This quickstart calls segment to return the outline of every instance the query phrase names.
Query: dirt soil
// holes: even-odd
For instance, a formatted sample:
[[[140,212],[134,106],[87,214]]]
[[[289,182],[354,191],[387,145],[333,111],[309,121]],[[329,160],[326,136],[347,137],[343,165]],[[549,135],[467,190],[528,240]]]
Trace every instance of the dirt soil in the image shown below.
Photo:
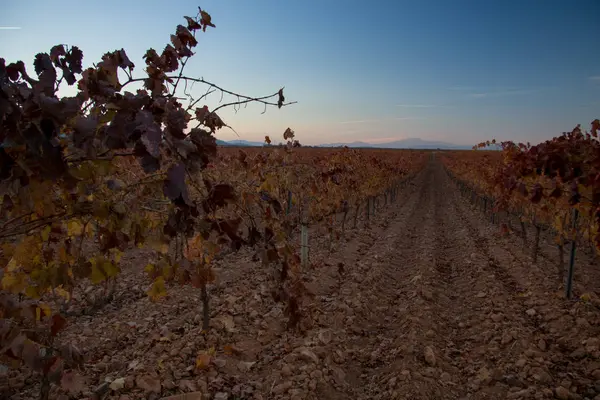
[[[252,260],[250,250],[229,257],[217,266],[218,282],[209,291],[213,308],[210,333],[201,334],[202,309],[198,289],[173,287],[169,298],[153,304],[142,294],[148,282],[143,274],[144,252],[129,255],[130,271],[121,278],[118,298],[98,313],[73,319],[61,339],[75,342],[89,358],[83,372],[88,378],[89,392],[74,398],[131,399],[158,399],[176,394],[196,392],[186,399],[557,399],[600,399],[600,316],[598,296],[591,292],[591,301],[565,301],[555,267],[544,257],[534,266],[529,259],[531,250],[502,235],[498,226],[464,200],[435,157],[400,194],[396,201],[374,216],[368,229],[358,226],[329,254],[326,235],[311,232],[311,257],[315,265],[306,284],[312,293],[312,328],[302,334],[285,330],[283,306],[274,302],[270,293],[272,273]],[[39,378],[24,371],[11,371],[3,377],[6,399],[36,399]],[[197,354],[212,347],[217,350],[207,370],[194,370]],[[54,389],[52,398],[69,399],[64,393]],[[585,284],[585,276],[576,277]]]

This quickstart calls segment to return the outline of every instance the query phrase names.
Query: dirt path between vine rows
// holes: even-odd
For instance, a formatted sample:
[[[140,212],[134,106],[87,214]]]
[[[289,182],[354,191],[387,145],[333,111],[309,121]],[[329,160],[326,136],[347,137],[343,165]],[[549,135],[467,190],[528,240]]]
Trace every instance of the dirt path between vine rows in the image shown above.
[[[98,313],[72,320],[62,340],[75,342],[89,357],[84,371],[90,388],[85,395],[72,398],[89,398],[132,399],[156,399],[181,393],[196,392],[194,399],[472,399],[600,399],[600,313],[596,302],[568,302],[559,296],[549,276],[555,277],[555,267],[529,264],[525,250],[499,236],[499,229],[462,198],[435,155],[424,170],[402,189],[396,202],[374,216],[368,228],[353,229],[328,252],[328,238],[313,229],[310,242],[313,268],[306,273],[306,285],[313,295],[308,330],[302,334],[285,330],[282,304],[275,304],[270,294],[271,273],[252,260],[251,252],[241,252],[218,265],[219,281],[211,290],[212,314],[211,331],[204,336],[199,325],[201,314],[199,292],[190,288],[176,288],[168,300],[151,304],[146,297],[129,298]],[[9,375],[10,399],[36,398],[36,377],[23,372]],[[197,354],[212,347],[217,350],[207,370],[193,370]],[[139,273],[123,277],[122,290],[141,285]],[[142,264],[142,256],[132,255],[129,262]]]
[[[383,241],[374,242],[361,267],[340,294],[368,300],[355,322],[359,330],[337,350],[352,354],[352,360],[343,369],[349,383],[342,398],[403,399],[455,399],[600,398],[599,329],[598,308],[578,303],[569,304],[540,284],[542,276],[533,277],[522,249],[509,247],[483,217],[472,210],[458,194],[439,162],[432,162],[427,167],[419,190],[408,200]],[[554,270],[551,266],[544,272],[552,276]],[[539,273],[543,274],[543,268],[532,268]]]

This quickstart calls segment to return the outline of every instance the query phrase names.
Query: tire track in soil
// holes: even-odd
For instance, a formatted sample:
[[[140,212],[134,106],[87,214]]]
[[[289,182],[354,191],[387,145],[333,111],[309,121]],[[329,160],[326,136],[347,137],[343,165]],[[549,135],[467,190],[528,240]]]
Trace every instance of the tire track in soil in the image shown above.
[[[473,399],[527,398],[543,387],[545,396],[553,392],[547,387],[554,379],[538,360],[541,354],[537,346],[546,347],[538,331],[538,321],[525,313],[529,306],[517,298],[519,286],[515,279],[489,249],[489,242],[477,230],[468,217],[465,205],[440,164],[434,161],[426,167],[422,184],[417,195],[410,200],[410,214],[399,218],[391,228],[401,234],[383,258],[389,261],[389,268],[372,265],[371,279],[366,279],[361,289],[370,300],[368,314],[355,321],[356,327],[364,333],[363,337],[355,336],[347,344],[354,359],[346,371],[354,385],[347,393],[358,398],[387,399],[460,399],[466,396]],[[532,362],[525,372],[520,368]],[[380,247],[374,247],[372,252],[377,253]],[[426,355],[431,350],[435,357]]]
[[[498,367],[503,356],[512,359],[520,352],[519,337],[531,335],[532,326],[522,328],[527,322],[523,314],[511,312],[518,284],[505,270],[498,268],[498,261],[488,252],[488,243],[478,235],[466,217],[463,203],[458,192],[439,163],[436,167],[440,203],[436,210],[439,214],[438,230],[439,253],[436,265],[439,275],[433,284],[442,284],[450,301],[448,307],[441,307],[439,317],[443,319],[453,339],[444,351],[458,375],[451,375],[451,382],[457,384],[462,396],[469,394],[474,399],[490,399],[507,398],[511,385],[515,394],[521,388],[526,388],[527,384]]]
[[[426,201],[421,201],[423,217],[419,226],[420,246],[416,263],[419,279],[415,282],[419,289],[407,288],[409,305],[405,313],[415,322],[416,335],[413,330],[407,337],[399,336],[409,342],[404,346],[402,359],[394,362],[377,377],[379,387],[396,387],[381,394],[381,398],[432,399],[458,399],[470,393],[479,392],[475,398],[490,399],[503,398],[506,387],[481,388],[482,384],[491,383],[495,357],[500,351],[494,344],[487,346],[489,340],[495,331],[489,315],[494,315],[494,301],[487,299],[486,291],[495,294],[494,298],[506,297],[505,290],[486,270],[487,256],[474,252],[475,247],[464,220],[456,217],[459,205],[456,195],[439,163],[435,162],[430,167],[429,180],[425,183],[428,189]],[[433,352],[435,360],[426,356],[427,352]]]
[[[370,300],[367,315],[356,321],[357,328],[362,327],[363,336],[356,335],[348,344],[354,359],[347,367],[346,372],[354,383],[348,394],[358,398],[387,399],[392,398],[442,398],[446,388],[438,382],[438,378],[432,368],[427,368],[422,352],[431,339],[422,335],[430,330],[431,324],[435,321],[431,307],[424,303],[423,297],[429,297],[428,293],[419,290],[420,283],[429,268],[434,265],[434,255],[436,246],[434,210],[435,206],[434,180],[435,168],[431,161],[423,172],[423,179],[418,191],[407,203],[406,213],[401,214],[389,229],[397,233],[397,239],[385,246],[373,248],[371,254],[389,266],[371,265],[374,280],[363,283],[361,289]],[[386,255],[378,258],[378,252],[383,247]]]
[[[553,271],[550,265],[545,271],[537,265],[527,265],[528,256],[519,244],[515,245],[484,234],[490,230],[482,228],[480,215],[473,211],[463,199],[456,215],[464,222],[477,249],[489,259],[489,269],[512,297],[504,300],[505,317],[513,318],[512,326],[519,326],[518,330],[513,329],[514,341],[509,352],[504,351],[503,360],[497,360],[513,382],[524,388],[521,392],[522,398],[534,398],[536,392],[552,397],[552,388],[560,384],[565,387],[571,386],[567,382],[577,382],[579,391],[593,397],[599,392],[594,372],[598,365],[590,359],[585,362],[579,361],[584,356],[574,356],[578,352],[583,352],[576,337],[582,340],[597,337],[599,332],[587,323],[580,320],[573,321],[573,316],[583,315],[597,319],[597,313],[578,310],[576,303],[568,303],[548,291],[548,285],[543,283]],[[527,314],[535,310],[534,315]],[[572,321],[570,326],[568,320]]]
[[[382,244],[378,237],[386,236],[390,229],[390,223],[406,212],[417,189],[423,187],[423,172],[420,172],[401,187],[395,202],[373,215],[368,228],[352,229],[343,244],[343,250],[327,251],[328,239],[324,236],[316,235],[311,245],[314,250],[310,260],[321,266],[314,269],[306,276],[310,279],[306,284],[315,296],[312,308],[317,311],[313,316],[318,327],[325,328],[338,334],[355,325],[353,321],[344,321],[345,314],[338,311],[340,303],[350,308],[354,305],[347,300],[352,299],[356,291],[343,283],[348,278],[343,275],[354,270],[356,265],[372,248]],[[301,337],[294,337],[285,333],[269,340],[257,355],[258,362],[253,366],[254,373],[267,379],[265,398],[286,398],[272,393],[273,387],[287,379],[279,373],[285,365],[292,366],[288,361],[296,359],[294,352],[308,345],[318,343],[315,336],[317,329]],[[347,399],[343,391],[336,391],[329,383],[316,388],[318,399]],[[339,354],[346,350],[345,341],[339,347],[332,343],[328,351],[317,353],[330,355],[324,362],[325,366],[334,368],[331,354],[339,362],[335,351]],[[242,343],[254,342],[255,338],[254,332],[250,332],[237,338]],[[286,348],[285,352],[276,357],[269,357],[269,362],[260,359],[277,352],[277,348]],[[339,277],[337,264],[341,262],[344,266],[345,273]],[[301,374],[306,371],[306,365],[294,370]],[[361,315],[359,308],[356,308],[355,319]],[[291,395],[294,400],[297,395]]]

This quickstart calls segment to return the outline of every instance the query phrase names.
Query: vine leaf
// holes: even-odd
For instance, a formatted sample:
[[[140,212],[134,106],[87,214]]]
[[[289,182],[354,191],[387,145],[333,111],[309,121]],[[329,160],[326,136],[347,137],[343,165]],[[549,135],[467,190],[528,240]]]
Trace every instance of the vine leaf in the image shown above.
[[[62,376],[61,383],[61,387],[69,392],[73,394],[77,394],[84,391],[86,387],[85,379],[80,375],[76,372],[72,371],[67,371]]]
[[[227,184],[218,184],[211,187],[210,191],[207,197],[203,203],[203,207],[207,213],[208,212],[215,210],[219,207],[223,207],[230,201],[234,201],[237,197],[234,189],[231,185]]]
[[[163,194],[177,205],[186,205],[191,206],[192,204],[190,200],[187,186],[185,181],[186,173],[185,167],[183,163],[179,163],[170,167],[167,173],[167,177],[164,182],[163,189]]]
[[[284,102],[285,102],[285,98],[283,92],[283,88],[281,88],[278,93],[278,103],[277,101],[278,108],[280,108],[282,107]]]
[[[52,316],[51,325],[51,334],[52,336],[56,336],[59,332],[65,328],[67,323],[66,319],[59,314],[55,314]]]

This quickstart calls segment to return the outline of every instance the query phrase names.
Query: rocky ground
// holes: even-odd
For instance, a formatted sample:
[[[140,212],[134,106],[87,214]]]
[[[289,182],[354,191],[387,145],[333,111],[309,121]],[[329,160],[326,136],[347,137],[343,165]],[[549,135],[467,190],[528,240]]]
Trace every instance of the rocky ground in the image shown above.
[[[312,327],[303,334],[286,331],[282,306],[274,302],[270,294],[271,274],[254,261],[249,252],[229,257],[218,265],[219,280],[211,290],[213,313],[211,332],[201,333],[200,292],[192,288],[174,288],[167,300],[151,304],[142,292],[147,282],[141,270],[146,263],[143,253],[129,255],[133,272],[121,278],[120,296],[98,313],[73,319],[61,339],[75,342],[88,357],[83,373],[88,377],[89,392],[72,398],[86,398],[129,399],[156,399],[189,392],[189,399],[600,399],[600,323],[596,284],[579,273],[576,283],[577,292],[589,294],[590,301],[565,301],[552,261],[542,256],[537,265],[530,263],[530,251],[514,238],[502,235],[499,228],[462,198],[438,161],[434,160],[404,189],[395,203],[376,215],[369,229],[354,229],[329,254],[325,235],[311,235],[311,255],[315,266],[306,285],[312,293]],[[16,400],[37,398],[37,377],[20,370],[0,376],[6,398]],[[215,351],[204,370],[195,369],[197,357],[213,347]],[[53,390],[53,398],[68,399],[68,395]]]

